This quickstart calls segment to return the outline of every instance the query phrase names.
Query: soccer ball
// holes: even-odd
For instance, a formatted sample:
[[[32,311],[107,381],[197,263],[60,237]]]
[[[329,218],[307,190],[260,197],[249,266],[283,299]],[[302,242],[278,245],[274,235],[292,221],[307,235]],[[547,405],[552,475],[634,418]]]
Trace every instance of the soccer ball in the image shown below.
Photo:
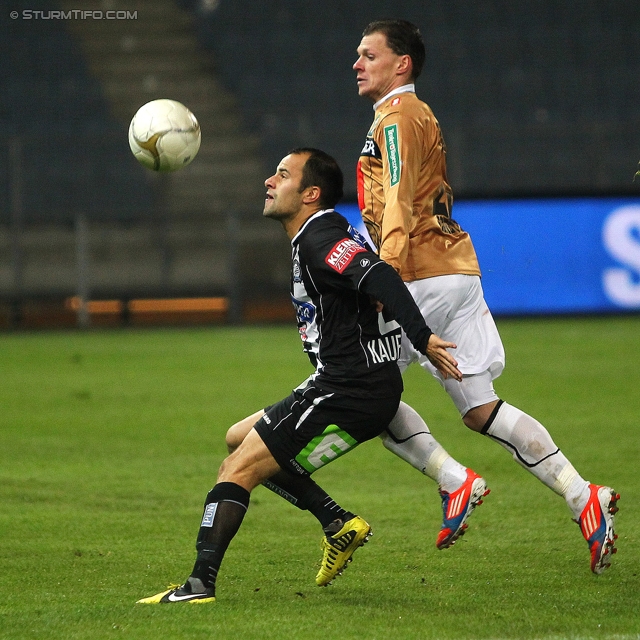
[[[128,136],[130,148],[138,161],[144,166],[155,171],[164,172],[175,171],[184,167],[193,161],[199,149],[201,141],[200,127],[193,113],[179,102],[167,99],[158,99],[145,104],[137,111],[130,124]]]

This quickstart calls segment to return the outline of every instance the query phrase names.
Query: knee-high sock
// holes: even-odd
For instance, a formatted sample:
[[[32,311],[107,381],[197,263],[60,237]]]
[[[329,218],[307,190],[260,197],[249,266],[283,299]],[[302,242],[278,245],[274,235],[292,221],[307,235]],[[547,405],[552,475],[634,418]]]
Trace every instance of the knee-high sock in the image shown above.
[[[435,439],[423,419],[415,410],[405,403],[401,402],[397,412],[386,431],[381,436],[385,447],[410,464],[422,473],[435,480],[443,491],[452,492],[458,489],[467,477],[466,468],[449,455],[446,451]]]
[[[281,470],[262,483],[264,486],[302,510],[307,510],[316,517],[324,529],[337,519],[345,522],[353,518],[355,514],[342,508],[318,485],[309,476],[295,476],[285,471]]]
[[[483,428],[482,433],[499,443],[510,452],[516,461],[552,490],[565,498],[568,506],[577,519],[589,496],[589,483],[583,479],[556,445],[543,425],[532,417],[506,402],[500,401],[493,413]]]
[[[215,485],[207,496],[204,507],[204,512],[196,543],[197,557],[190,579],[193,585],[193,579],[200,580],[205,588],[215,588],[216,578],[225,553],[229,544],[239,529],[249,504],[250,492],[235,483],[227,482],[222,482]]]

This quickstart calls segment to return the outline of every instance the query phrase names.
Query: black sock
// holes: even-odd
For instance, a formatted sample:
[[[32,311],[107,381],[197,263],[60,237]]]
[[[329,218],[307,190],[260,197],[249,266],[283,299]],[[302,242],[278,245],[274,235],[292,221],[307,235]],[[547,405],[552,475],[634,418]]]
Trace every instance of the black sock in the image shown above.
[[[225,553],[229,544],[239,529],[249,504],[250,492],[235,483],[223,482],[215,485],[206,498],[203,517],[196,544],[197,558],[191,576],[201,581],[204,587],[208,589],[215,589],[216,578]]]
[[[340,507],[330,496],[326,495],[325,499],[310,507],[309,510],[319,521],[324,530],[331,529],[330,526],[337,520],[343,523],[348,521],[355,517],[355,514]],[[341,526],[335,531],[330,531],[334,533],[341,528]]]
[[[307,510],[317,518],[323,529],[339,518],[345,523],[356,515],[341,508],[327,493],[308,476],[295,476],[285,471],[281,470],[263,483],[265,487],[284,498],[302,510]]]

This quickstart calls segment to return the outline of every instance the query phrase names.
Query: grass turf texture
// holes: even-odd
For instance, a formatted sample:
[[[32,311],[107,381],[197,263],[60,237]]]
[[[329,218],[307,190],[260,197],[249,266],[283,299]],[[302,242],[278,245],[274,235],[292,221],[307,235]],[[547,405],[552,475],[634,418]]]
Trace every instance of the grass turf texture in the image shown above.
[[[499,321],[507,352],[507,369],[496,385],[499,395],[541,420],[579,471],[593,482],[610,484],[623,494],[617,525],[620,550],[611,569],[598,578],[589,572],[587,546],[561,499],[520,468],[500,446],[464,428],[444,392],[416,366],[405,375],[405,399],[424,415],[439,440],[453,455],[485,476],[493,492],[470,520],[470,531],[451,550],[437,551],[434,544],[442,517],[435,485],[372,441],[313,476],[340,502],[369,520],[376,534],[341,578],[324,590],[313,584],[319,558],[320,529],[314,519],[260,487],[253,494],[250,510],[222,565],[216,603],[208,605],[142,606],[133,603],[187,577],[194,559],[194,542],[203,502],[225,453],[224,433],[231,423],[284,396],[310,372],[292,327],[0,334],[0,638],[340,638],[592,638],[637,637],[640,558],[638,543],[640,370],[640,317],[610,318]]]

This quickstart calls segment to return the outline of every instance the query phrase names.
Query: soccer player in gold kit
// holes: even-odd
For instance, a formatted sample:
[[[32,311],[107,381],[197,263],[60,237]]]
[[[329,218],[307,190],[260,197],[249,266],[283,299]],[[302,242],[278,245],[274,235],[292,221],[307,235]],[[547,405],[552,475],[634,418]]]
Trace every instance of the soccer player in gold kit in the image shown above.
[[[444,339],[457,344],[456,356],[463,380],[445,379],[404,339],[400,367],[404,369],[414,361],[437,378],[452,399],[467,427],[503,445],[518,463],[565,500],[589,545],[591,571],[599,574],[609,566],[615,549],[614,516],[619,495],[610,487],[595,485],[583,479],[556,445],[542,423],[498,397],[492,383],[504,368],[504,351],[500,336],[483,296],[478,262],[471,239],[452,218],[453,195],[446,174],[446,150],[439,124],[429,106],[416,96],[414,82],[424,65],[425,51],[421,35],[416,26],[403,20],[384,20],[371,23],[364,30],[354,66],[359,95],[374,102],[374,116],[357,167],[358,200],[363,219],[380,256],[398,271],[433,331]],[[414,423],[401,428],[402,442],[394,442],[385,436],[387,446],[422,471],[430,451],[427,435],[411,436],[425,430]],[[446,523],[446,504],[451,497],[443,493]]]

